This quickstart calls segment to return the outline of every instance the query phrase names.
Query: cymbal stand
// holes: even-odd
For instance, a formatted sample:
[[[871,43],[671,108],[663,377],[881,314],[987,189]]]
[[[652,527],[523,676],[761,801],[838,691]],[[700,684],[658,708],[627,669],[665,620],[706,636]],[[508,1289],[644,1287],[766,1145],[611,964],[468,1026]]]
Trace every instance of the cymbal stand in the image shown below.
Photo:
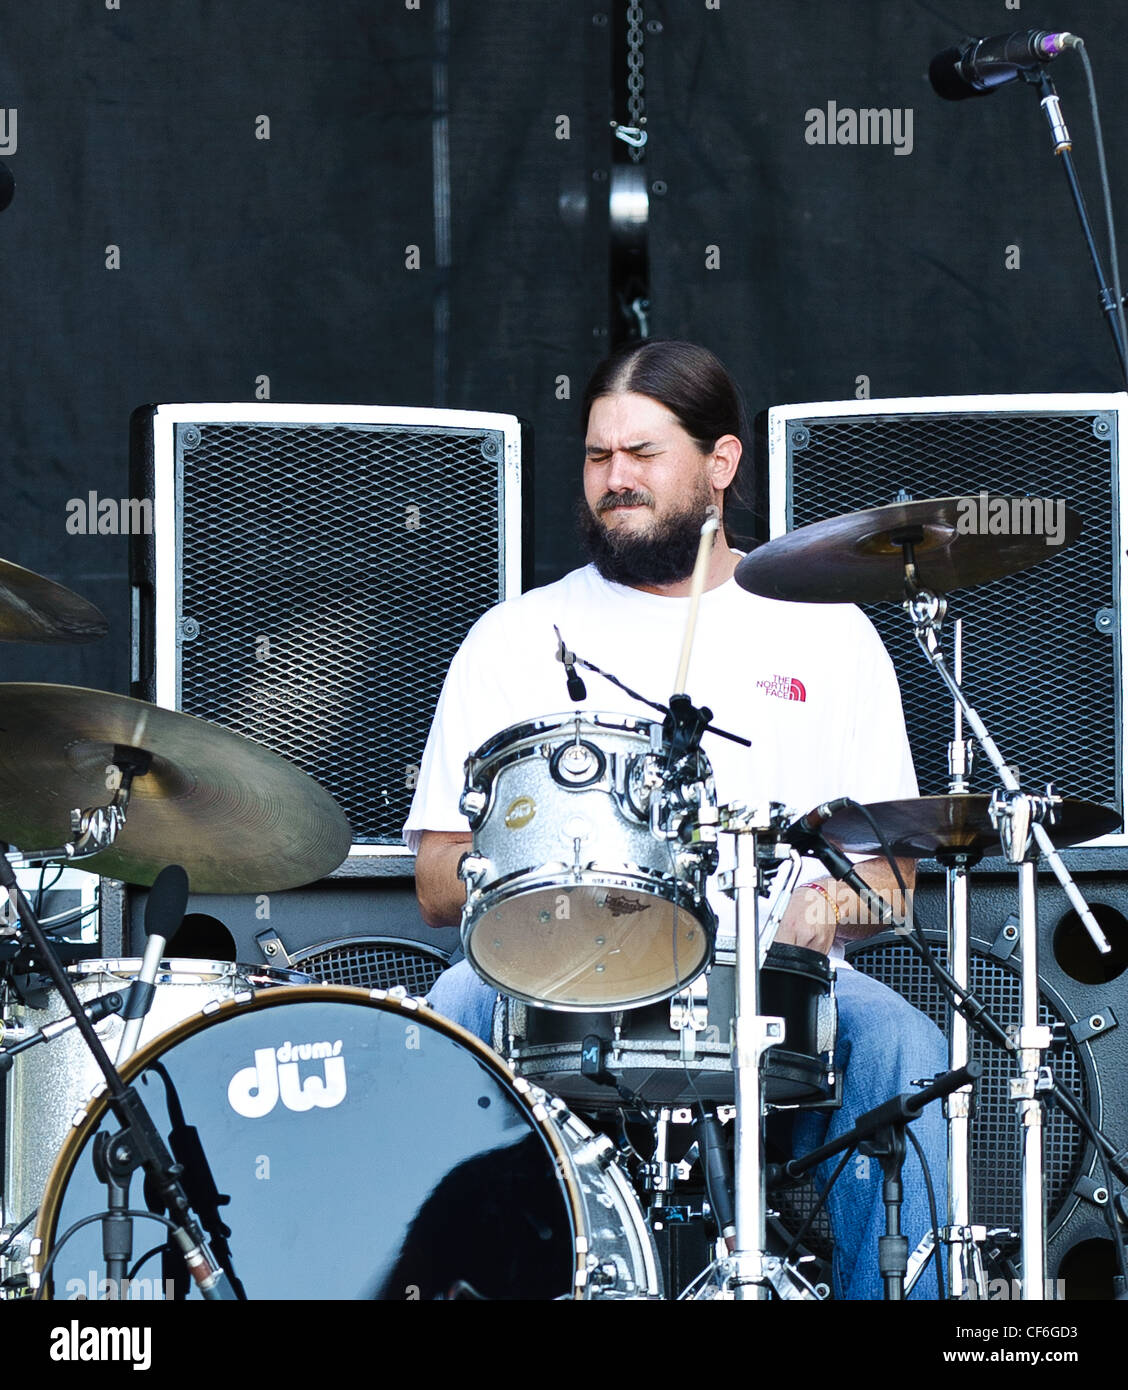
[[[988,1239],[986,1226],[972,1226],[970,1191],[970,1126],[975,1095],[972,1085],[965,1085],[944,1099],[948,1131],[948,1222],[940,1236],[948,1246],[948,1293],[953,1300],[966,1298],[969,1284],[974,1283],[976,1297],[988,1298],[986,1270],[981,1245]],[[937,859],[945,869],[948,967],[963,994],[970,988],[969,869],[981,858],[979,852],[953,848],[937,852]],[[949,792],[955,796],[969,791],[975,748],[974,740],[963,738],[963,712],[957,700],[954,705],[954,735],[948,746]],[[959,1010],[951,1008],[949,1023],[949,1068],[954,1072],[967,1065],[969,1058],[969,1034],[967,1020]],[[955,623],[955,680],[962,683],[962,619]]]
[[[946,600],[919,586],[912,547],[923,537],[919,527],[893,539],[902,546],[905,563],[905,607],[920,649],[951,693],[1003,785],[992,803],[992,820],[1000,834],[1004,857],[1018,869],[1022,1012],[1020,1025],[1011,1042],[1019,1057],[1019,1075],[1011,1080],[1011,1099],[1016,1102],[1023,1139],[1022,1170],[1022,1298],[1028,1301],[1041,1301],[1045,1295],[1045,1198],[1043,1186],[1043,1093],[1052,1083],[1045,1056],[1051,1042],[1051,1030],[1038,1024],[1036,861],[1041,851],[1102,954],[1110,950],[1108,942],[1057,853],[1043,822],[1053,823],[1055,806],[1061,801],[1048,787],[1044,795],[1024,794],[1014,769],[1005,762],[999,749],[949,669],[940,644],[939,633],[947,608]]]
[[[151,754],[139,749],[115,746],[110,765],[115,785],[112,799],[107,806],[71,810],[72,840],[60,846],[19,852],[23,863],[33,864],[49,861],[73,862],[99,853],[112,846],[125,825],[133,780],[148,773],[151,763]]]
[[[785,1041],[785,1020],[760,1014],[759,896],[766,870],[791,857],[790,847],[779,840],[788,818],[783,806],[775,802],[751,808],[736,804],[721,809],[721,829],[735,836],[736,868],[721,875],[721,888],[734,899],[736,924],[735,999],[733,1062],[736,1106],[735,1129],[735,1249],[718,1267],[735,1299],[745,1301],[767,1299],[770,1288],[782,1299],[806,1299],[818,1297],[809,1284],[780,1259],[766,1252],[766,1200],[762,1086],[760,1066],[764,1051]]]

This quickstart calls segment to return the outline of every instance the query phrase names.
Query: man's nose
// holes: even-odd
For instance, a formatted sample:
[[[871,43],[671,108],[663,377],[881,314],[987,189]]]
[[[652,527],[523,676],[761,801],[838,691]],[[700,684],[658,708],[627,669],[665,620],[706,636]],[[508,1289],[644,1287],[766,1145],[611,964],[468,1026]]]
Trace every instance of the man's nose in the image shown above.
[[[609,491],[620,492],[634,490],[638,481],[637,463],[628,451],[616,451],[610,457],[606,479],[606,486]]]

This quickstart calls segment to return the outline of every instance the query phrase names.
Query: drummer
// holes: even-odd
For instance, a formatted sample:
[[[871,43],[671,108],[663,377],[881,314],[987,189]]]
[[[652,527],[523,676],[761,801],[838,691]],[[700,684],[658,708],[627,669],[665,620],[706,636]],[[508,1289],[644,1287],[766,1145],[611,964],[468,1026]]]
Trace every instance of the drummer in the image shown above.
[[[723,512],[742,458],[742,413],[738,389],[722,364],[706,348],[678,341],[646,341],[619,351],[597,366],[582,401],[586,451],[578,522],[591,563],[553,583],[496,606],[472,627],[450,666],[427,743],[404,838],[416,855],[416,887],[423,918],[434,928],[458,925],[466,892],[456,870],[472,839],[459,803],[466,756],[507,726],[570,709],[555,627],[574,652],[655,701],[671,694],[689,602],[690,580],[708,507]],[[687,683],[692,699],[712,709],[716,726],[750,738],[749,748],[707,733],[701,744],[712,762],[719,803],[776,800],[799,812],[840,795],[865,803],[914,797],[917,789],[895,673],[879,637],[861,611],[852,605],[795,604],[765,599],[741,589],[733,577],[740,555],[724,534],[712,548]],[[854,894],[805,859],[804,878],[786,910],[777,939],[836,957],[839,1025],[835,1064],[845,1074],[841,1109],[801,1113],[794,1132],[797,1152],[804,1152],[850,1128],[861,1113],[946,1067],[946,1044],[933,1024],[892,990],[841,962],[842,941],[877,928]],[[885,1223],[880,1164],[858,1158],[840,1177],[827,1202],[835,1237],[834,1295],[848,1299],[882,1298],[876,1245]],[[435,1008],[489,1042],[496,993],[463,961],[441,975],[430,996]],[[912,1250],[931,1225],[920,1163],[909,1146],[902,1225]],[[939,1193],[944,1191],[946,1140],[942,1114],[935,1103],[914,1123]],[[603,678],[585,671],[586,708],[653,718],[655,713]],[[875,859],[857,867],[873,888],[889,898],[897,891],[889,865]],[[732,933],[733,906],[711,882],[709,893],[723,939]],[[930,1269],[912,1297],[935,1297],[937,1283]],[[733,839],[721,835],[723,869]]]

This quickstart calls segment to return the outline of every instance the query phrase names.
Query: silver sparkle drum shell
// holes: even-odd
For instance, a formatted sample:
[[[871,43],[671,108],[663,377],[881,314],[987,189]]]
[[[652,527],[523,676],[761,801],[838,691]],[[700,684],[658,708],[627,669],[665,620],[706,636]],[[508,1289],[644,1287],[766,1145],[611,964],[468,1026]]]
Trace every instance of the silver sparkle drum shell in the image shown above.
[[[82,1109],[104,1077],[76,1027],[16,1056],[7,1078],[7,1113],[3,1194],[5,1222],[12,1224],[25,1219],[39,1203],[56,1156],[69,1131],[73,1115]],[[139,1041],[142,1046],[180,1021],[195,1015],[208,1004],[227,1001],[255,989],[309,982],[308,975],[272,967],[192,958],[171,958],[160,961],[152,1003],[142,1023]],[[95,958],[67,966],[67,975],[84,1005],[110,992],[124,993],[140,970],[141,958]],[[15,1004],[12,1021],[24,1032],[33,1032],[68,1015],[62,996],[49,986],[42,1008]],[[115,1060],[125,1023],[119,1015],[111,1015],[94,1026],[111,1060]]]
[[[469,891],[461,925],[464,949],[475,970],[504,993],[548,1008],[570,1011],[637,1007],[667,997],[695,979],[711,958],[716,920],[704,894],[707,878],[715,864],[715,796],[707,760],[698,753],[692,779],[674,789],[677,822],[652,812],[653,787],[646,782],[660,761],[661,725],[626,715],[585,712],[548,716],[503,730],[468,759],[462,806],[474,833],[473,853],[462,864]],[[698,820],[713,828],[709,843],[697,841]]]

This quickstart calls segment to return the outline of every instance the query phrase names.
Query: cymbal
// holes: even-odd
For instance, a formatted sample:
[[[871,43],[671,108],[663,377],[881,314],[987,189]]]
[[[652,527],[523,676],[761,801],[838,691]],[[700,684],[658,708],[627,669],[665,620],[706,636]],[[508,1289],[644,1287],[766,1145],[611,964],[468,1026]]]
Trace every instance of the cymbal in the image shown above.
[[[108,631],[108,621],[96,607],[70,590],[34,572],[0,558],[0,641],[40,643],[83,643],[101,639]]]
[[[151,753],[151,769],[133,780],[124,828],[111,848],[73,863],[79,868],[140,885],[150,885],[164,866],[175,863],[186,868],[193,893],[262,893],[295,887],[325,876],[340,864],[349,850],[352,834],[341,808],[318,783],[284,758],[250,740],[205,720],[116,694],[62,685],[0,682],[0,838],[25,852],[57,847],[72,839],[69,811],[108,805],[113,794],[106,777],[117,745]]]
[[[742,587],[763,596],[790,601],[841,603],[901,602],[905,597],[902,538],[913,538],[918,587],[940,594],[977,585],[1023,570],[1052,557],[1080,537],[1082,518],[1062,501],[982,495],[894,503],[814,523],[767,542],[744,557],[737,566],[734,577]]]
[[[992,826],[988,812],[990,796],[966,793],[933,796],[871,804],[866,808],[874,818],[896,856],[915,858],[933,857],[944,852],[965,852],[972,855],[1002,853],[999,832]],[[1100,804],[1074,798],[1065,798],[1056,809],[1057,820],[1046,828],[1055,847],[1078,844],[1115,831],[1122,824],[1117,813]],[[869,823],[856,808],[847,807],[834,813],[823,825],[823,835],[844,852],[881,855],[883,850]]]

